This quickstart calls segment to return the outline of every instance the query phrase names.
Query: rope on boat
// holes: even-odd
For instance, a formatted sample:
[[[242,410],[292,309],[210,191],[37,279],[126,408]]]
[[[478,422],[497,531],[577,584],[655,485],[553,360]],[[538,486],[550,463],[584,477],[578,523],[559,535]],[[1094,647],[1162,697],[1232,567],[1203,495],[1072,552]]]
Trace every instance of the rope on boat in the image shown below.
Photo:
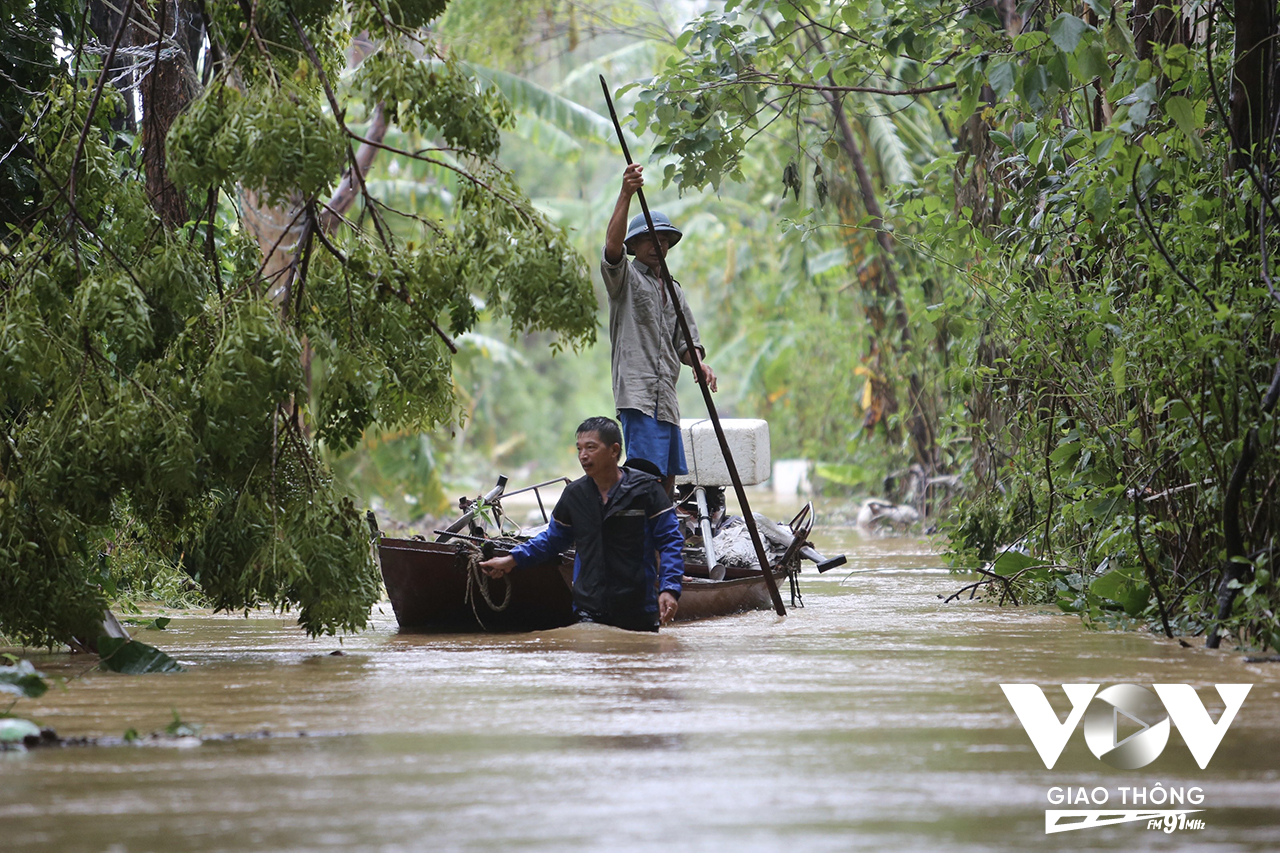
[[[478,612],[476,600],[477,591],[490,610],[496,613],[504,610],[511,604],[513,588],[510,578],[504,578],[505,592],[501,603],[495,603],[490,592],[491,579],[480,567],[480,563],[484,558],[483,550],[475,544],[464,540],[457,540],[455,547],[458,561],[462,563],[467,577],[463,602],[469,603],[475,618],[482,630],[488,630]]]
[[[798,581],[798,577],[799,567],[797,566],[787,571],[787,575],[790,583],[791,601],[792,608],[804,608],[804,604]]]

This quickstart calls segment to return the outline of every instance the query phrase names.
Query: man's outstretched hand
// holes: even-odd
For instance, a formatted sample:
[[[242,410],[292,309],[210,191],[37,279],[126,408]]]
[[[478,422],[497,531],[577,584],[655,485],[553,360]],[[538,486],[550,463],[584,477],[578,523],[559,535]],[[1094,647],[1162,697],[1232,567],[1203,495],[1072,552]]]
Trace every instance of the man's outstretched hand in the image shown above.
[[[510,554],[505,556],[497,557],[484,561],[479,564],[480,568],[490,577],[495,578],[500,578],[516,568],[516,561]]]

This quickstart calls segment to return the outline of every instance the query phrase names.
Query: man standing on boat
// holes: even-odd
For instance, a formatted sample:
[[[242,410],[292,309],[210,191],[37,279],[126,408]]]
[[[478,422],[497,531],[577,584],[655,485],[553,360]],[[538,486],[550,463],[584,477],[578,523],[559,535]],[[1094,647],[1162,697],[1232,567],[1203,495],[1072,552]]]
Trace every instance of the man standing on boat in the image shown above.
[[[614,397],[629,456],[647,459],[660,468],[668,495],[673,495],[675,476],[687,473],[679,425],[680,419],[676,388],[681,363],[693,364],[661,273],[661,261],[683,236],[666,215],[652,210],[657,243],[649,233],[643,212],[627,222],[632,196],[643,186],[643,167],[630,163],[624,172],[620,193],[607,228],[601,271],[609,298],[612,380]],[[706,356],[691,313],[678,283],[675,288],[678,302],[700,355]],[[717,377],[705,361],[701,363],[709,389],[717,389]],[[627,254],[635,255],[635,261],[627,261]]]
[[[614,420],[595,416],[584,421],[577,430],[577,453],[585,475],[566,487],[544,531],[504,556],[481,562],[481,567],[490,577],[501,577],[515,568],[542,564],[572,546],[576,552],[573,577],[574,606],[582,621],[597,622],[631,630],[653,631],[676,615],[684,568],[682,552],[684,541],[670,500],[657,477],[642,471],[618,466],[622,453],[622,434]]]

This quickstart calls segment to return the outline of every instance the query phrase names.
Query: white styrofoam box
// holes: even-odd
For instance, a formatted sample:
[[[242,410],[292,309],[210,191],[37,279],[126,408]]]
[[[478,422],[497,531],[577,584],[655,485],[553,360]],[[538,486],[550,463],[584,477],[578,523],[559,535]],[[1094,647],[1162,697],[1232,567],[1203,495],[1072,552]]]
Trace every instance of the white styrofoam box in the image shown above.
[[[707,419],[682,419],[681,428],[688,474],[677,477],[676,482],[708,486],[731,486],[732,482],[717,440],[712,422]],[[737,470],[744,485],[754,485],[766,481],[771,475],[771,457],[768,421],[757,419],[722,419],[721,423]]]

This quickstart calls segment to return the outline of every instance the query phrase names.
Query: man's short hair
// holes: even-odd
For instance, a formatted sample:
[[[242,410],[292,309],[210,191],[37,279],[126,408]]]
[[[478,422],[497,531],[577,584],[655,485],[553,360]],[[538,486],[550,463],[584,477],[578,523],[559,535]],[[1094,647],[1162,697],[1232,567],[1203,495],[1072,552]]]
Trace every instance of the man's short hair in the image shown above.
[[[601,416],[587,418],[577,427],[577,434],[592,432],[597,432],[601,440],[607,447],[616,444],[621,446],[623,442],[622,435],[619,425],[612,419]]]

